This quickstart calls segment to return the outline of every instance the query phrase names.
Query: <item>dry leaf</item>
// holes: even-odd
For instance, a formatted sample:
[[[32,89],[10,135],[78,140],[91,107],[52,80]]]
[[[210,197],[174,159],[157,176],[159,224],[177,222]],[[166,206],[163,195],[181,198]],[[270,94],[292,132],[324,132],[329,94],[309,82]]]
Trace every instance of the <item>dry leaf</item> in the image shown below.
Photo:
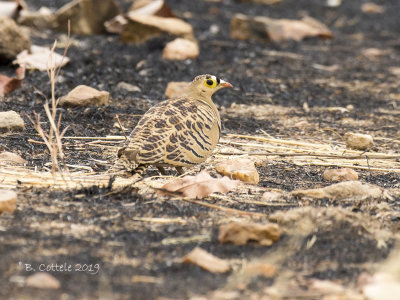
[[[380,14],[384,13],[386,9],[385,8],[384,6],[369,2],[368,3],[364,3],[361,7],[362,12],[366,13],[375,14]]]
[[[25,50],[18,54],[14,64],[17,64],[26,69],[37,69],[41,71],[47,71],[48,68],[52,67],[51,61],[54,67],[61,67],[67,64],[71,60],[67,57],[63,57],[62,55],[55,53],[51,54],[51,50],[45,47],[35,46],[33,45],[29,54],[27,50]],[[53,57],[50,56],[53,55]]]
[[[262,16],[250,17],[242,14],[238,14],[231,20],[231,37],[242,40],[251,38],[262,39],[268,39],[274,42],[281,42],[287,40],[291,40],[300,41],[307,37],[334,38],[332,32],[322,23],[310,17],[306,17],[301,20],[279,19],[274,19]]]
[[[199,266],[205,270],[214,273],[224,273],[229,271],[230,267],[229,263],[225,260],[219,258],[198,247],[194,249],[181,260],[185,263],[190,263],[195,264]]]
[[[212,193],[218,192],[225,193],[237,187],[239,183],[239,181],[232,180],[227,177],[219,178],[214,178],[209,175],[207,171],[203,171],[195,176],[186,176],[182,178],[179,178],[171,182],[164,185],[162,189],[168,192],[178,193],[185,197],[194,198],[202,198],[207,196]]]
[[[273,223],[263,224],[249,223],[231,222],[233,223],[224,224],[220,226],[218,238],[219,242],[224,243],[233,243],[236,245],[244,245],[252,241],[256,242],[261,245],[265,246],[269,246],[280,239],[280,229],[278,225]]]
[[[29,287],[39,288],[46,289],[56,289],[60,288],[60,282],[53,276],[47,273],[36,273],[32,275],[28,277],[27,276],[26,285]]]
[[[0,74],[0,96],[4,96],[10,93],[16,89],[20,86],[25,76],[25,70],[22,66],[16,70],[16,77],[10,77],[3,75]]]
[[[136,1],[134,2],[129,10],[128,15],[153,15],[163,17],[176,17],[170,8],[164,0],[139,0],[141,1]]]
[[[227,160],[215,166],[215,170],[220,174],[231,177],[231,178],[239,180],[253,184],[258,184],[259,180],[259,175],[257,170],[255,167],[254,162],[247,158],[243,158],[241,159],[233,159]]]
[[[364,184],[358,181],[347,181],[335,184],[322,188],[300,190],[296,190],[291,193],[294,197],[301,198],[324,199],[322,198],[341,200],[349,199],[356,200],[370,198],[378,198],[382,196],[383,192],[381,188],[377,186],[368,184]]]

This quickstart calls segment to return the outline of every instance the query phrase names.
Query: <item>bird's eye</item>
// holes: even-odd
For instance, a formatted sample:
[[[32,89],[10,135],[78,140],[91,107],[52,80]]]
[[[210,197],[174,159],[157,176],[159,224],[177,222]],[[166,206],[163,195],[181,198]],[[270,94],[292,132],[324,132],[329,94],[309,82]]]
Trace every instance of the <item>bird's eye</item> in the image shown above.
[[[217,85],[216,81],[212,79],[207,79],[204,83],[206,86],[211,87],[216,87]]]

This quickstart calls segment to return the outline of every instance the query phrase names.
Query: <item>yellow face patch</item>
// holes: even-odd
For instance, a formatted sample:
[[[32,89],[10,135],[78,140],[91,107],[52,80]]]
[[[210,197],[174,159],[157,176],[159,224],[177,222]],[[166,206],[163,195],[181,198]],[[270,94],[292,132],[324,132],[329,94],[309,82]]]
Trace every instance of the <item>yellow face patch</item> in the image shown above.
[[[217,81],[213,78],[209,78],[205,80],[204,81],[204,85],[211,88],[215,88],[217,85]]]

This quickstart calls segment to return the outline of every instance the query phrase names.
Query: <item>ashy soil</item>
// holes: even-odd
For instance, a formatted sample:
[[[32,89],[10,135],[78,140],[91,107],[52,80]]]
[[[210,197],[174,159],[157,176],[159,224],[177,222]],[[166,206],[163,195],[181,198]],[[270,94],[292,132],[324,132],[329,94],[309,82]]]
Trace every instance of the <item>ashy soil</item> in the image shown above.
[[[383,162],[381,167],[353,165],[362,182],[378,185],[390,194],[386,197],[356,201],[338,201],[334,199],[308,200],[294,198],[289,192],[297,189],[327,186],[321,175],[328,165],[297,161],[291,157],[257,156],[257,168],[261,178],[258,186],[245,185],[241,190],[222,195],[213,194],[197,203],[161,195],[151,188],[155,184],[169,181],[170,177],[159,178],[156,169],[149,169],[147,178],[139,184],[122,188],[113,186],[113,182],[63,189],[21,183],[17,185],[18,207],[14,213],[0,215],[0,299],[188,299],[197,295],[210,299],[222,299],[212,291],[231,292],[229,299],[258,299],[274,290],[277,299],[321,299],[321,295],[309,291],[310,281],[317,279],[333,281],[347,289],[357,290],[360,276],[374,273],[385,265],[385,261],[396,248],[397,233],[400,228],[400,175],[397,160]],[[217,75],[233,84],[235,89],[225,89],[213,97],[223,119],[223,138],[214,156],[202,166],[193,169],[194,174],[204,167],[214,175],[213,164],[224,157],[220,152],[250,149],[230,142],[256,143],[236,135],[263,137],[343,147],[344,133],[351,131],[369,134],[376,138],[372,152],[398,154],[400,150],[400,73],[396,67],[400,67],[400,2],[396,0],[374,1],[387,9],[383,14],[364,14],[359,8],[365,1],[345,1],[337,8],[324,7],[324,1],[285,0],[273,6],[229,1],[185,1],[171,0],[167,2],[175,13],[193,25],[200,47],[199,59],[183,61],[164,61],[161,50],[172,37],[159,37],[139,45],[120,43],[118,35],[73,36],[68,55],[72,61],[63,68],[56,87],[56,96],[62,96],[80,83],[111,92],[111,101],[107,107],[63,108],[62,129],[68,126],[67,137],[91,137],[122,136],[122,131],[115,125],[117,114],[124,128],[133,128],[145,110],[164,99],[165,86],[171,81],[190,81],[197,75],[207,73]],[[28,170],[49,171],[50,156],[27,116],[37,112],[44,116],[44,95],[50,98],[50,85],[46,72],[33,71],[28,73],[20,88],[0,101],[0,111],[16,110],[23,118],[27,127],[23,132],[0,134],[0,149],[17,153],[27,160]],[[296,19],[309,15],[325,23],[333,32],[333,40],[310,39],[277,44],[259,41],[237,41],[230,38],[230,20],[237,13]],[[64,144],[67,163],[71,170],[104,174],[111,168],[119,142],[93,145],[90,140],[67,139]],[[269,247],[253,244],[238,246],[218,243],[218,226],[233,220],[279,223],[283,231],[280,241]],[[224,274],[213,274],[196,266],[181,263],[181,258],[197,246],[232,263],[232,270]],[[45,267],[62,284],[58,290],[29,288],[24,285],[24,278]],[[252,276],[242,272],[245,265],[260,261],[277,267],[272,277]],[[49,46],[57,39],[65,41],[65,33],[30,30],[33,44]],[[46,6],[57,8],[68,1],[26,0],[31,10]],[[279,191],[284,195],[275,201],[266,201],[261,197],[265,191]],[[119,82],[128,82],[139,87],[142,92],[129,92],[117,87]],[[384,52],[374,57],[365,57],[363,49],[378,48]],[[16,67],[11,65],[0,66],[0,73],[12,75]],[[228,211],[200,205],[205,203],[236,210]],[[71,271],[61,271],[56,265],[72,265]],[[336,70],[320,67],[337,65]],[[122,7],[128,7],[128,1],[121,1]]]

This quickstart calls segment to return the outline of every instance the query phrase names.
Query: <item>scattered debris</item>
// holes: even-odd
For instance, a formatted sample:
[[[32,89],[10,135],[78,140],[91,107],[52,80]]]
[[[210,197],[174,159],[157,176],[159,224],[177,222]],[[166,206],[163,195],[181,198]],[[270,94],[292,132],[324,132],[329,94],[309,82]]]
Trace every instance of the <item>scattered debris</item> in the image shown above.
[[[163,59],[172,60],[177,60],[194,59],[198,57],[199,53],[199,48],[196,42],[189,40],[181,38],[177,38],[166,45],[163,51]]]
[[[327,66],[318,64],[312,64],[312,67],[315,69],[324,71],[329,72],[335,72],[339,70],[340,66],[337,64]]]
[[[183,95],[186,94],[186,91],[190,84],[190,82],[169,82],[166,89],[165,94],[166,98],[170,99],[171,98],[178,97]]]
[[[105,91],[99,91],[91,87],[83,85],[79,85],[72,90],[66,95],[59,99],[59,105],[67,107],[75,107],[82,106],[80,107],[91,106],[101,106],[108,105],[109,97],[109,92]]]
[[[304,198],[321,199],[325,198],[329,199],[342,200],[348,199],[349,200],[360,200],[368,198],[378,198],[382,197],[383,193],[382,189],[377,186],[368,184],[364,184],[359,181],[347,181],[335,184],[323,188],[309,189],[304,189],[296,190],[291,193],[294,196],[298,198]]]
[[[348,168],[342,168],[340,169],[327,169],[324,171],[322,176],[324,180],[331,181],[354,181],[358,180],[358,173],[352,169]]]
[[[165,18],[157,16],[133,15],[128,17],[128,22],[123,27],[121,34],[121,41],[129,43],[141,43],[153,37],[159,36],[163,34],[167,34],[188,39],[193,40],[193,29],[191,25],[177,18]]]
[[[226,193],[231,190],[237,187],[239,183],[239,181],[232,180],[227,177],[219,178],[214,178],[209,175],[207,171],[203,171],[195,176],[186,176],[182,178],[178,178],[171,182],[163,185],[162,189],[165,191],[180,194],[185,197],[194,198],[203,198],[213,193],[217,192],[222,193]]]
[[[381,56],[388,55],[390,51],[377,48],[365,48],[367,49],[363,49],[361,53],[362,55],[372,60],[373,59],[375,59]]]
[[[48,273],[42,272],[40,273],[36,273],[27,277],[26,282],[26,286],[35,288],[48,289],[59,289],[61,284],[60,283],[56,278]]]
[[[14,20],[8,17],[0,16],[0,37],[1,35],[0,44],[0,61],[5,61],[7,62],[12,60],[22,51],[30,48],[30,39],[28,35],[16,24]]]
[[[0,74],[0,96],[4,96],[10,93],[19,87],[25,77],[25,69],[21,67],[16,69],[16,77],[10,77],[3,75]]]
[[[380,5],[370,2],[362,4],[361,9],[361,10],[363,13],[372,14],[380,14],[384,13],[386,9],[385,8],[384,6]]]
[[[272,277],[274,276],[276,272],[276,268],[274,265],[262,262],[252,262],[244,267],[243,272],[245,276],[262,276],[267,278]]]
[[[23,10],[21,11],[18,19],[18,23],[25,26],[33,27],[39,29],[55,28],[57,23],[56,22],[56,18],[54,12],[50,9],[46,7],[42,7],[37,11]]]
[[[244,245],[251,242],[255,242],[261,245],[265,246],[269,246],[278,241],[280,237],[280,229],[278,225],[273,223],[262,224],[250,223],[233,222],[231,223],[220,225],[218,239],[220,243],[232,243],[236,245]]]
[[[273,19],[261,16],[252,17],[237,13],[231,21],[231,38],[242,40],[251,39],[269,40],[275,42],[282,42],[288,40],[300,41],[307,37],[333,38],[332,32],[322,23],[310,17],[305,17],[301,20],[279,19]]]
[[[361,150],[365,150],[370,148],[374,145],[373,139],[371,135],[348,132],[347,132],[344,137],[345,137],[346,147],[352,149]]]
[[[239,180],[256,185],[259,181],[259,175],[257,170],[253,161],[247,158],[240,158],[238,159],[229,159],[222,162],[215,166],[215,169],[219,174],[227,176],[231,178]]]
[[[13,191],[9,190],[4,190],[0,189],[0,213],[3,212],[7,212],[12,213],[15,211],[16,207],[17,193]]]
[[[42,71],[46,71],[51,68],[56,68],[61,67],[66,65],[70,60],[69,58],[51,51],[48,47],[42,47],[33,45],[31,48],[30,53],[26,50],[25,50],[18,54],[16,60],[12,63],[17,64],[26,69],[36,69]]]
[[[23,165],[27,163],[28,162],[19,155],[11,152],[5,151],[2,152],[0,152],[0,166],[3,162],[4,163],[8,165]]]
[[[125,82],[120,82],[117,84],[117,88],[125,90],[129,92],[141,92],[141,90],[138,86]]]
[[[17,112],[13,111],[7,111],[5,112],[0,112],[0,132],[15,131],[20,131],[24,130],[25,126],[24,122],[20,115]]]
[[[267,202],[271,202],[279,200],[282,196],[282,192],[273,192],[267,191],[263,193],[262,198],[261,200]]]
[[[92,0],[73,0],[59,9],[56,13],[57,29],[67,32],[68,30],[68,20],[70,20],[71,28],[71,33],[88,35],[101,33],[105,31],[104,23],[107,21],[120,14],[120,9],[114,0],[104,0],[100,1]]]
[[[203,269],[210,272],[215,273],[225,273],[230,270],[230,266],[228,262],[213,255],[199,247],[197,247],[194,249],[182,259],[182,262],[187,263],[195,264],[199,266]]]
[[[170,18],[168,17],[176,17],[173,13],[171,9],[164,0],[138,0],[140,1],[135,1],[130,8],[127,14],[128,15],[151,15]]]

